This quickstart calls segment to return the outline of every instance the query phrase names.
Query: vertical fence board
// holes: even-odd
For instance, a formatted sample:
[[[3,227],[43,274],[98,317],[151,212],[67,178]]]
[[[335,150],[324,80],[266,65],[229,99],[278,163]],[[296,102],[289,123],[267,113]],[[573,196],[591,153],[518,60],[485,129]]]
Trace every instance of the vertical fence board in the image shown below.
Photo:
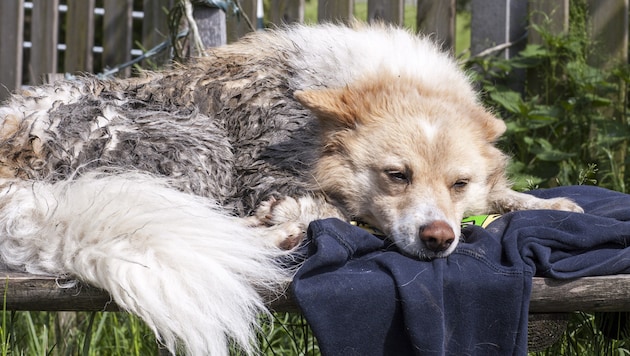
[[[588,60],[594,65],[601,67],[607,67],[621,63],[626,63],[628,58],[628,0],[588,0],[588,8],[591,21],[590,26],[590,32],[591,42],[595,47],[594,55]]]
[[[558,35],[567,34],[569,27],[569,0],[559,0],[555,1],[543,0],[530,0],[529,4],[530,24],[540,26],[544,31],[548,31],[554,35]],[[538,70],[530,70],[527,71],[527,90],[532,93],[543,93],[543,100],[547,100],[551,101],[556,94],[554,90],[546,90],[547,83],[550,78],[541,74]],[[528,44],[544,44],[541,35],[530,26],[528,37]]]
[[[171,0],[143,0],[143,11],[144,15],[142,23],[142,45],[145,50],[151,49],[164,41],[168,38],[169,33],[167,11],[171,8],[173,1]],[[162,53],[162,54],[152,57],[151,60],[154,64],[159,65],[166,63],[168,61],[169,57],[168,53]]]
[[[66,72],[93,72],[93,56],[94,32],[94,0],[68,0],[68,8],[66,26],[66,49],[64,58],[65,68]]]
[[[103,65],[107,68],[112,68],[131,60],[132,36],[132,22],[133,0],[105,0],[104,5],[105,14],[103,20]],[[126,68],[119,74],[123,76],[129,76],[130,72],[130,68]]]
[[[318,0],[318,22],[341,22],[348,23],[353,16],[354,8],[354,0]]]
[[[538,25],[553,34],[558,35],[568,32],[569,24],[569,0],[557,0],[553,1],[545,0],[530,0],[529,3],[530,23]],[[528,43],[535,44],[542,44],[542,39],[539,33],[530,28],[528,36]]]
[[[456,31],[456,0],[418,0],[417,5],[417,14],[416,18],[418,31],[427,34],[433,34],[441,42],[444,49],[450,49],[454,51]]]
[[[589,22],[589,35],[593,50],[587,59],[590,64],[599,68],[606,70],[623,63],[627,63],[628,59],[628,0],[587,0]],[[628,155],[628,141],[626,140],[611,148],[610,152],[614,162],[626,162]],[[618,120],[624,124],[627,119],[625,114],[616,110],[613,104],[604,109],[610,120]],[[621,85],[618,93],[604,94],[613,101],[623,101],[628,94],[627,87]],[[617,176],[626,177],[628,168],[623,164],[619,164]],[[597,132],[594,126],[592,132]],[[623,181],[620,189],[623,189]]]
[[[269,18],[272,23],[276,25],[294,23],[304,23],[305,0],[272,0],[269,12]]]
[[[404,10],[405,0],[368,0],[368,22],[383,21],[402,26],[404,23]]]
[[[23,0],[0,0],[0,12],[1,16],[0,29],[0,100],[7,98],[10,92],[21,86],[22,76],[22,63],[23,19],[24,15],[23,10]]]
[[[42,84],[46,75],[57,73],[57,53],[59,18],[59,12],[58,10],[59,0],[33,0],[33,9],[31,21],[31,41],[32,43],[30,59],[30,84]]]
[[[255,30],[257,21],[257,0],[239,0],[242,13],[238,16],[229,16],[227,19],[227,42],[234,42],[247,33]]]
[[[527,16],[527,0],[472,0],[471,5],[472,14],[471,27],[471,54],[477,55],[491,48],[503,51],[504,58],[510,58],[518,52],[524,46],[515,44],[526,34]],[[511,42],[515,45],[508,46]]]
[[[203,6],[196,6],[194,9],[194,16],[204,48],[215,47],[226,44],[227,40],[226,29],[226,17],[224,12],[218,8]],[[194,53],[193,48],[191,48],[191,53]]]

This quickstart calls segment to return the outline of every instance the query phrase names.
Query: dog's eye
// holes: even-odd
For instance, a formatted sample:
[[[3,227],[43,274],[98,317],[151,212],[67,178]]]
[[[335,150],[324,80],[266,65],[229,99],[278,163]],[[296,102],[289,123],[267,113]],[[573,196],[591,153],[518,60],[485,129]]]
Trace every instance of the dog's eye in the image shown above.
[[[469,179],[458,179],[452,186],[453,189],[457,190],[461,190],[465,188],[468,184],[469,183]]]
[[[408,183],[409,179],[407,174],[401,171],[395,170],[386,170],[385,173],[391,180],[395,182]]]

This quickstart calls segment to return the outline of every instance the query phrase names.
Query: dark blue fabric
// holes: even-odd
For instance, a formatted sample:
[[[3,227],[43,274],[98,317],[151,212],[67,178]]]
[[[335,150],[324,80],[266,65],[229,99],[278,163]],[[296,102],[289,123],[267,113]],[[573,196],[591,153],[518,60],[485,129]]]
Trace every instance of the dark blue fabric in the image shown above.
[[[630,196],[596,187],[575,186],[530,192],[544,198],[563,196],[571,197],[584,208],[585,214],[542,210],[509,213],[496,220],[485,229],[475,226],[463,229],[464,240],[449,258],[430,261],[420,261],[401,255],[388,243],[358,228],[335,219],[316,221],[309,226],[308,257],[294,278],[293,289],[295,299],[312,328],[324,355],[525,355],[527,351],[527,318],[532,275],[565,279],[585,276],[630,273],[630,249],[625,248],[630,241]]]

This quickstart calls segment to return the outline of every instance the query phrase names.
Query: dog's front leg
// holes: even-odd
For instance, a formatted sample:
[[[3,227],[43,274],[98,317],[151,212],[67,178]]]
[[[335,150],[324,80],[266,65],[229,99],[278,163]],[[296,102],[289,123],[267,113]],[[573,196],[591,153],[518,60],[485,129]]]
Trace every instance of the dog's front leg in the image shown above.
[[[253,216],[246,218],[249,225],[259,227],[265,229],[265,235],[271,243],[285,249],[291,249],[299,245],[306,235],[306,231],[310,222],[320,219],[334,217],[347,220],[343,213],[334,205],[328,202],[324,197],[308,195],[297,198],[289,197],[284,197],[279,199],[271,198],[260,205],[256,210]]]
[[[493,192],[492,197],[493,206],[501,213],[522,210],[534,210],[538,209],[557,210],[576,212],[582,213],[584,211],[580,206],[570,199],[562,197],[549,199],[543,199],[527,194],[514,191],[508,188],[504,190]]]

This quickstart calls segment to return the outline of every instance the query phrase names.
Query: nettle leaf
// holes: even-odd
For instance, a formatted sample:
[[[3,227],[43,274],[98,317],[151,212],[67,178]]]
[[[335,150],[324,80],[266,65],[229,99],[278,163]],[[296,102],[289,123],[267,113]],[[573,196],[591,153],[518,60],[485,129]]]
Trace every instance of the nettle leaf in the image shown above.
[[[574,153],[568,153],[557,150],[553,150],[547,151],[536,154],[536,157],[541,160],[549,162],[558,162],[563,161],[576,156],[576,154]]]
[[[490,92],[490,96],[496,103],[509,112],[514,113],[520,114],[522,111],[523,103],[521,97],[519,93],[514,91],[507,90],[505,91],[494,91]]]
[[[534,68],[540,65],[542,61],[549,57],[549,51],[543,47],[539,45],[527,45],[518,55],[510,60],[510,64],[511,64],[513,68],[522,69]]]
[[[628,125],[612,119],[599,119],[594,121],[595,125],[597,128],[597,144],[600,146],[613,146],[622,142],[630,140],[630,128]]]
[[[591,102],[589,103],[595,107],[607,107],[612,105],[613,104],[612,100],[609,99],[604,97],[593,94],[587,94],[586,93],[585,98]]]
[[[506,132],[514,134],[526,132],[531,130],[531,128],[520,124],[520,122],[512,120],[508,121],[505,121],[507,128]]]
[[[509,178],[513,185],[512,188],[518,191],[522,191],[529,190],[535,188],[545,180],[540,177],[530,174],[524,173],[527,169],[526,165],[522,162],[518,161],[511,161],[507,167],[506,172]]]
[[[525,57],[548,57],[550,54],[549,50],[548,50],[544,47],[540,45],[534,44],[530,44],[525,47],[525,49],[519,52],[519,55]]]
[[[535,140],[535,144],[531,148],[531,152],[535,154],[536,158],[537,158],[543,161],[552,162],[557,162],[565,160],[573,157],[577,154],[573,153],[564,152],[556,148],[548,141],[545,139],[539,138]]]
[[[545,127],[557,123],[561,114],[561,109],[555,106],[545,105],[537,105],[527,113],[528,122],[527,125],[531,128],[535,129]]]

